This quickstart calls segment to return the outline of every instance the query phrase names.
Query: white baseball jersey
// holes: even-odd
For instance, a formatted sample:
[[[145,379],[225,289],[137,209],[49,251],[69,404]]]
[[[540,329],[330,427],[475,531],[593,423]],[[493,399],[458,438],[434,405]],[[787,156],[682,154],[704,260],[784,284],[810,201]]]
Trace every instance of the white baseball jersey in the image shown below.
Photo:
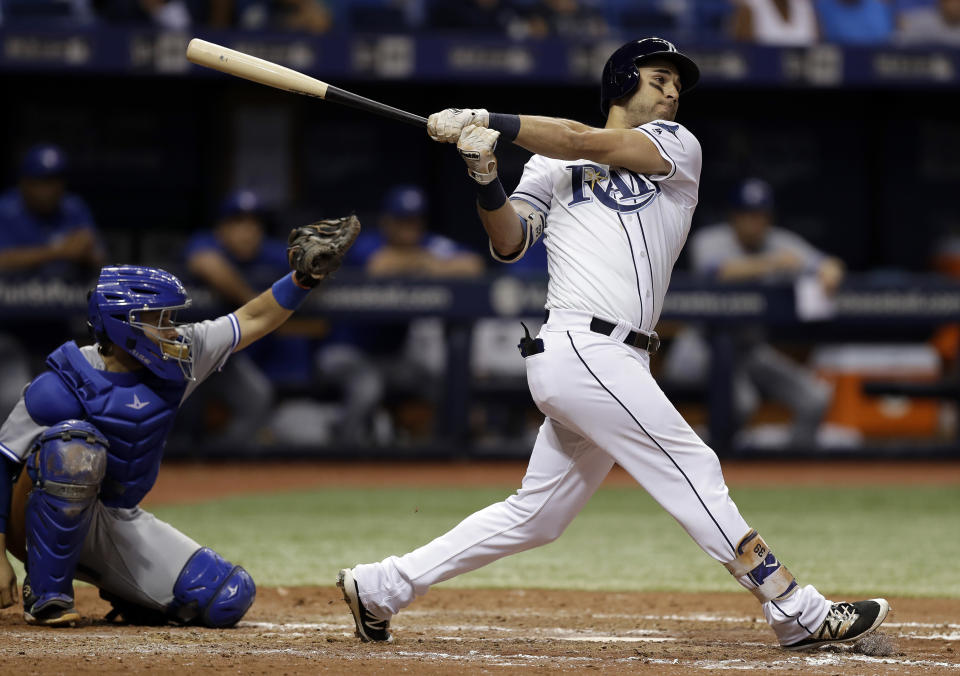
[[[650,331],[656,325],[674,264],[687,237],[697,200],[702,151],[695,137],[681,125],[657,119],[636,129],[649,137],[670,165],[668,174],[649,176],[586,161],[561,161],[534,155],[511,199],[524,201],[547,216],[543,228],[539,218],[527,218],[525,244],[509,261],[493,252],[504,263],[519,259],[542,232],[546,233],[549,279],[546,307],[552,312],[538,334],[539,351],[524,355],[531,397],[545,417],[519,492],[474,514],[443,535],[405,555],[354,567],[351,572],[363,607],[376,618],[388,619],[435,584],[508,555],[550,542],[560,535],[593,494],[615,463],[623,467],[679,522],[704,551],[724,566],[761,601],[764,615],[784,646],[806,639],[825,617],[831,604],[811,585],[800,587],[789,572],[764,547],[741,547],[756,537],[729,496],[718,459],[671,404],[650,373],[648,352],[624,343],[630,327]],[[616,323],[612,333],[597,333],[591,325],[594,316]],[[760,554],[769,557],[740,565],[742,558]]]
[[[510,199],[519,199],[546,213],[545,242],[548,255],[549,281],[546,308],[581,310],[614,322],[621,320],[636,328],[652,331],[659,318],[673,267],[686,240],[697,201],[702,158],[701,147],[695,136],[680,124],[657,119],[635,129],[648,136],[672,168],[667,174],[649,176],[584,160],[564,161],[534,155],[527,163],[520,182]],[[521,258],[523,251],[510,260],[494,256],[507,263]]]

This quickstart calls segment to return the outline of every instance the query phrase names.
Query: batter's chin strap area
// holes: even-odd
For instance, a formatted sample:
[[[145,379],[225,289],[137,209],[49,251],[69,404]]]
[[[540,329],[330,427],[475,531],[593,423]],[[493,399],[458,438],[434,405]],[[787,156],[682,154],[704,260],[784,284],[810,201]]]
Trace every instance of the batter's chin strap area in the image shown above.
[[[794,577],[789,571],[774,555],[756,530],[751,530],[741,539],[736,548],[737,557],[724,565],[736,579],[747,577],[756,587],[750,590],[761,603],[787,598],[799,587]]]

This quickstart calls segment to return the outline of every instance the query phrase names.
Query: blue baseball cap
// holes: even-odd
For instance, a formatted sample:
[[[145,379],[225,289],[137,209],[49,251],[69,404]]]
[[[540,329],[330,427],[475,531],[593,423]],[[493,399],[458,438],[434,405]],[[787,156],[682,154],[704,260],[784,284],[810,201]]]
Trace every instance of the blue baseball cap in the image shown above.
[[[66,155],[59,146],[52,144],[41,144],[31,147],[25,154],[20,165],[20,176],[26,178],[44,178],[61,176],[65,173],[67,165]]]
[[[218,213],[218,218],[222,220],[234,216],[245,214],[260,214],[263,210],[263,203],[259,196],[254,191],[247,189],[241,189],[233,192],[226,196],[220,205]]]
[[[399,185],[390,189],[384,198],[383,207],[384,213],[397,218],[404,218],[422,215],[426,210],[427,201],[424,192],[418,187],[411,185]]]
[[[732,192],[730,198],[730,208],[741,210],[770,210],[774,207],[773,190],[769,183],[759,178],[749,178],[742,181]]]

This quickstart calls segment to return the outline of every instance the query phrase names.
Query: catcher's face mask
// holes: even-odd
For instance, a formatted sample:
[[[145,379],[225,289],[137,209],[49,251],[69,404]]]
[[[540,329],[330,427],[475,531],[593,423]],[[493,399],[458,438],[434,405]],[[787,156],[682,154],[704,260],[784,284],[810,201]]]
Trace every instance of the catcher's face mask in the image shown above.
[[[180,306],[146,310],[131,310],[128,315],[129,326],[139,329],[148,340],[156,346],[153,350],[147,345],[145,350],[160,358],[164,370],[168,371],[174,368],[178,369],[184,379],[193,381],[193,360],[191,351],[192,339],[191,333],[176,322],[176,317],[179,310],[189,306],[189,302]]]

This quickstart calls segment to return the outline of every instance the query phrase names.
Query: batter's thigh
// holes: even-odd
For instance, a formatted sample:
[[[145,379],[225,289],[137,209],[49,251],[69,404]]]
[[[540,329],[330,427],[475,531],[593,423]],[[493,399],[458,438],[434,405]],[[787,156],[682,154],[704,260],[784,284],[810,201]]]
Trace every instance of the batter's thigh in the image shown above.
[[[733,559],[735,545],[750,529],[729,497],[717,456],[695,433],[665,396],[650,374],[646,355],[600,334],[581,331],[543,332],[548,360],[530,385],[535,398],[543,410],[604,450],[645,488],[657,502],[673,515],[704,550],[719,561]]]
[[[140,508],[127,509],[109,508],[97,502],[94,517],[78,563],[77,577],[126,600],[153,609],[162,610],[172,601],[174,584],[188,559],[200,548],[199,544],[173,527]]]

